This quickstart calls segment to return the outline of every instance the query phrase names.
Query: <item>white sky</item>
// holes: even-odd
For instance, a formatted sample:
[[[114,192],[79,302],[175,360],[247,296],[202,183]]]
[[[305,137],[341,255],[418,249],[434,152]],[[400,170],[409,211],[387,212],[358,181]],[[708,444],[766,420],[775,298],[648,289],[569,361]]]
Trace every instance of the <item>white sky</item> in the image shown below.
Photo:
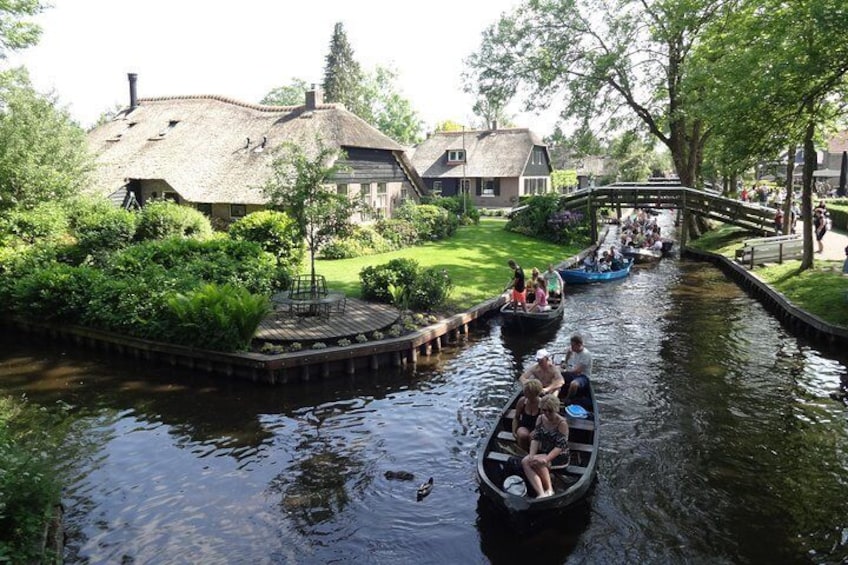
[[[293,77],[320,84],[334,24],[342,21],[357,60],[364,70],[373,70],[376,65],[393,66],[399,72],[398,87],[424,122],[424,131],[431,131],[436,122],[448,119],[471,125],[473,98],[462,91],[461,76],[464,59],[479,46],[482,31],[519,0],[319,0],[295,2],[288,0],[243,0],[239,2],[213,0],[52,0],[53,6],[37,18],[44,32],[38,45],[8,58],[6,64],[26,65],[36,88],[42,91],[54,90],[82,126],[91,125],[102,112],[128,103],[127,72],[138,72],[138,97],[198,94],[218,94],[257,104],[270,89],[288,84]],[[508,110],[517,126],[528,127],[545,136],[553,130],[555,117],[518,113],[518,100]]]

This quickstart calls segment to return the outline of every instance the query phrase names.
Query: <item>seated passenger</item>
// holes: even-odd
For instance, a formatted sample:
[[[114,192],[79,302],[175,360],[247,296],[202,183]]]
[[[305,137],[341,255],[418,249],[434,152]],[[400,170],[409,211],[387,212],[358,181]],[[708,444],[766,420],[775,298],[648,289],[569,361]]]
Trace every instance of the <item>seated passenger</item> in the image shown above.
[[[542,383],[542,395],[549,394],[557,395],[564,384],[564,380],[559,368],[551,362],[550,355],[546,349],[539,349],[536,354],[536,362],[524,373],[520,376],[519,380],[522,385],[530,379],[534,378],[538,380]]]
[[[548,296],[544,279],[539,277],[534,284],[534,292],[535,298],[529,312],[540,312],[547,311],[551,309],[548,303]]]
[[[518,446],[525,451],[528,451],[530,446],[530,435],[535,427],[537,419],[540,414],[540,408],[539,403],[542,386],[541,382],[536,379],[528,379],[523,386],[523,395],[518,401],[516,405],[514,418],[512,424],[512,432],[516,439]]]
[[[535,428],[531,434],[531,440],[529,452],[522,460],[522,466],[526,477],[535,491],[538,499],[553,496],[554,490],[550,473],[551,467],[558,467],[568,465],[570,456],[568,444],[569,429],[565,418],[559,414],[560,406],[559,399],[553,395],[549,395],[542,398],[540,402],[541,415],[538,417]]]
[[[555,270],[553,264],[549,264],[546,272],[542,275],[545,281],[549,299],[557,299],[562,297],[564,286],[564,282],[561,276],[557,270]]]

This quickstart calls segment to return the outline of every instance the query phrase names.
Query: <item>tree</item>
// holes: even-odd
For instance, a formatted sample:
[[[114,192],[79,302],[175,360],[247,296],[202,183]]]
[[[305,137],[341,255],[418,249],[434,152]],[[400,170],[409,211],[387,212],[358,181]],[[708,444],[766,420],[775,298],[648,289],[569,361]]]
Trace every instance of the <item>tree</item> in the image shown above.
[[[365,101],[364,108],[364,114],[360,116],[372,125],[399,143],[407,145],[416,143],[420,141],[422,126],[422,122],[412,108],[411,103],[399,93],[396,86],[397,72],[392,68],[377,66],[374,72],[367,75],[362,86],[362,93]]]
[[[83,130],[73,122],[66,111],[57,107],[55,97],[38,94],[30,84],[28,75],[23,68],[0,73],[0,212],[18,207],[29,208],[48,200],[62,200],[84,190],[92,164]]]
[[[335,25],[330,44],[330,50],[325,60],[324,79],[322,86],[326,102],[344,104],[346,108],[358,116],[366,115],[362,85],[364,77],[359,64],[355,59],[353,50],[348,40],[342,23],[338,21]]]
[[[466,127],[463,125],[448,119],[437,123],[435,126],[435,132],[454,132],[463,131]]]
[[[524,101],[528,110],[548,107],[556,97],[565,103],[564,116],[584,120],[606,116],[613,131],[623,121],[640,120],[650,133],[668,147],[678,174],[684,184],[694,187],[708,131],[699,116],[688,111],[699,102],[693,92],[684,93],[683,86],[690,68],[688,57],[707,25],[722,18],[732,7],[736,0],[647,0],[608,3],[601,0],[553,0],[546,2],[528,0],[485,31],[480,49],[468,59],[467,64],[480,92],[496,100],[506,100],[516,95],[523,86],[530,93]]]
[[[320,247],[334,237],[348,237],[354,228],[350,217],[361,207],[360,201],[353,199],[347,194],[338,194],[333,185],[333,176],[343,168],[339,160],[345,157],[342,151],[326,147],[320,139],[316,139],[314,151],[309,154],[298,145],[288,142],[279,147],[279,154],[272,163],[273,173],[262,189],[273,207],[289,214],[296,222],[309,250],[311,279],[315,282],[315,256]]]
[[[293,78],[289,85],[275,88],[266,94],[260,102],[263,105],[288,106],[298,106],[303,104],[305,99],[305,92],[309,90],[309,84],[304,80],[297,78]]]
[[[41,31],[40,27],[27,19],[33,17],[42,12],[45,7],[39,0],[16,0],[12,2],[3,2],[0,6],[0,59],[6,59],[8,51],[21,49],[31,46],[37,43],[40,37]]]

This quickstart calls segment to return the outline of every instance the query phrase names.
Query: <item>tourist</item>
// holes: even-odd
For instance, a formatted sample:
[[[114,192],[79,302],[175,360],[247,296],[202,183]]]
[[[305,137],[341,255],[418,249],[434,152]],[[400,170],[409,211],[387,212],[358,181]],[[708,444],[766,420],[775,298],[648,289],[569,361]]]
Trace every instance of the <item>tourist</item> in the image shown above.
[[[547,395],[540,400],[541,415],[538,417],[535,428],[531,434],[531,441],[528,455],[521,460],[525,476],[535,491],[538,498],[545,498],[554,495],[550,472],[551,468],[568,465],[570,456],[568,445],[569,428],[565,418],[559,414],[561,403],[555,395]]]
[[[818,247],[817,253],[823,253],[823,238],[828,229],[827,211],[822,201],[820,205],[815,208],[813,216],[813,221],[814,231]]]
[[[539,276],[533,284],[534,288],[534,300],[529,312],[542,312],[550,310],[551,308],[548,302],[548,295],[545,283],[545,279]]]
[[[524,312],[527,312],[526,299],[526,290],[525,275],[523,269],[512,259],[508,260],[508,265],[513,271],[513,278],[509,286],[512,288],[511,299],[513,311],[516,311],[519,304],[520,304]]]
[[[542,384],[542,395],[550,394],[557,395],[565,383],[559,367],[552,363],[549,352],[544,348],[537,351],[535,358],[536,362],[520,376],[519,380],[522,385],[529,379],[538,379]]]
[[[545,273],[543,274],[549,299],[561,299],[564,291],[564,282],[558,271],[554,269],[554,264],[549,264]]]
[[[774,229],[775,235],[781,235],[783,228],[783,220],[784,218],[782,209],[779,207],[775,213],[774,222]]]
[[[540,381],[536,379],[529,379],[523,385],[523,395],[517,402],[513,419],[512,428],[512,432],[519,447],[525,451],[529,451],[530,443],[530,436],[536,425],[537,420],[540,413],[540,397],[542,389],[542,385]]]
[[[848,246],[846,246],[845,251],[844,249],[846,257],[843,263],[842,271],[843,275],[848,275]]]

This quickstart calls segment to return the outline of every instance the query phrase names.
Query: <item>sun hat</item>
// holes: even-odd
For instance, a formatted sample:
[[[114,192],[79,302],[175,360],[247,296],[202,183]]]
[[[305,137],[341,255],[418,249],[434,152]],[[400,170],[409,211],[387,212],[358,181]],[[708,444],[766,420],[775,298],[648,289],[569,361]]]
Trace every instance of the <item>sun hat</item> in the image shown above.
[[[526,484],[521,476],[515,475],[509,475],[504,481],[504,486],[503,484],[504,491],[510,494],[518,496],[525,496],[527,492]]]
[[[537,361],[538,361],[544,358],[550,357],[549,353],[546,349],[542,348],[537,351],[535,357]]]

